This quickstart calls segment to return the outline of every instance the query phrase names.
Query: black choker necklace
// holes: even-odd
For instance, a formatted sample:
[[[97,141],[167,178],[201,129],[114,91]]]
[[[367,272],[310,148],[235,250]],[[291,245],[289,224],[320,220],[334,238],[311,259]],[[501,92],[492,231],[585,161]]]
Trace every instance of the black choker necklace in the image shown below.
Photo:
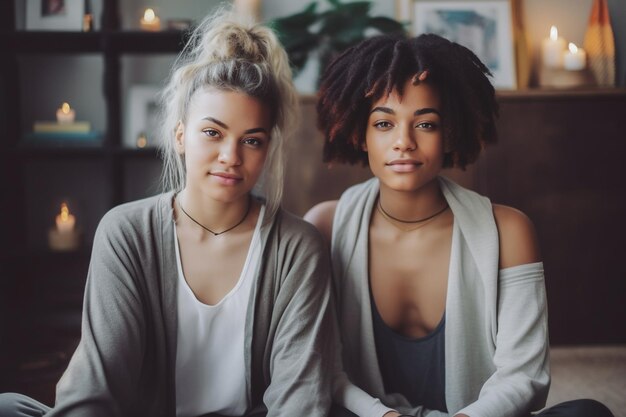
[[[378,206],[381,212],[386,218],[391,219],[398,222],[406,224],[413,224],[425,222],[432,219],[447,210],[449,206],[447,202],[443,208],[437,212],[427,217],[421,219],[415,220],[410,220],[410,221],[399,219],[391,215],[385,211],[379,197],[378,202]]]
[[[243,223],[247,217],[250,211],[252,204],[250,196],[248,199],[248,205],[246,211],[244,215],[238,223],[231,227],[223,231],[219,232],[215,232],[207,227],[201,224],[185,211],[179,198],[178,200],[178,204],[182,212],[191,220],[199,226],[216,236],[223,234],[234,229]]]

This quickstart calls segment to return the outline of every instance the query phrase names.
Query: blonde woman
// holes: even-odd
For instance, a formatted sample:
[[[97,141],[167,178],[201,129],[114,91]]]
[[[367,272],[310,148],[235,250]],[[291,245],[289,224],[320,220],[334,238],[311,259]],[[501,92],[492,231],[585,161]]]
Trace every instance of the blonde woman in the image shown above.
[[[81,342],[57,388],[56,406],[52,410],[28,398],[10,393],[0,400],[0,415],[13,415],[88,416],[170,416],[187,417],[205,415],[326,415],[330,402],[330,383],[324,360],[329,360],[332,346],[329,334],[329,266],[320,236],[312,226],[280,210],[283,176],[285,137],[293,123],[297,104],[286,54],[271,31],[263,26],[239,23],[227,12],[205,20],[197,29],[178,60],[162,96],[163,118],[164,194],[116,207],[103,217],[96,233],[86,288]],[[251,194],[263,175],[264,199]]]

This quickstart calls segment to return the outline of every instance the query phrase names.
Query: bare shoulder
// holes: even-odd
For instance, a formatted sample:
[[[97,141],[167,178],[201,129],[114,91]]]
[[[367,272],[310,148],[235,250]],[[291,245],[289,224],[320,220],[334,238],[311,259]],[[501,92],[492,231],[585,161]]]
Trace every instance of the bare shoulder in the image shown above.
[[[317,228],[323,236],[327,243],[330,244],[332,235],[332,228],[334,216],[338,200],[331,200],[322,202],[312,207],[304,216],[304,220],[305,220],[317,227]]]
[[[494,215],[498,230],[500,246],[500,269],[541,261],[535,228],[531,220],[522,212],[511,207],[494,204],[493,207]]]

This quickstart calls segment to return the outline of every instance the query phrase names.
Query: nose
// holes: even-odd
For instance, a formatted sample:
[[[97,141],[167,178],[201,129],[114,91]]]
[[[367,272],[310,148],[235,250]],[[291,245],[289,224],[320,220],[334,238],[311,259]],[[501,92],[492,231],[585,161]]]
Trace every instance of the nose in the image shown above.
[[[218,161],[221,164],[228,166],[236,166],[241,164],[241,160],[239,150],[239,140],[224,140],[219,150]]]
[[[413,130],[409,125],[405,128],[397,130],[399,133],[397,138],[393,145],[393,150],[401,152],[410,151],[414,151],[417,147],[417,143],[415,139]]]

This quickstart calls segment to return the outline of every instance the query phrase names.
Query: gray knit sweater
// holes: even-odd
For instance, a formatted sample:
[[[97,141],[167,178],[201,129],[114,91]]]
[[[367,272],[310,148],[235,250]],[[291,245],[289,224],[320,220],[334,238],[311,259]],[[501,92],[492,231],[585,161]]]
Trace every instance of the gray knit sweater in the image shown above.
[[[548,353],[546,298],[542,263],[535,263],[499,270],[499,249],[498,232],[489,200],[440,176],[441,189],[454,215],[454,222],[446,304],[445,355],[445,396],[449,415],[463,413],[473,417],[519,417],[544,407],[550,383]],[[411,406],[402,395],[385,392],[376,354],[372,325],[368,279],[368,234],[371,215],[379,190],[378,180],[374,178],[346,191],[339,201],[333,222],[332,259],[338,304],[339,328],[343,345],[343,365],[346,373],[335,375],[334,400],[362,417],[380,417],[391,408],[416,416],[440,417],[448,414]]]
[[[175,416],[175,369],[177,324],[176,289],[177,279],[172,202],[173,194],[169,193],[114,208],[103,217],[95,235],[84,300],[81,341],[57,387],[56,405],[49,415],[56,417]],[[320,235],[312,226],[280,210],[272,219],[265,219],[260,231],[262,250],[255,287],[252,292],[246,318],[245,356],[248,403],[251,411],[267,407],[269,416],[291,416],[301,414],[305,409],[308,416],[325,416],[330,405],[330,387],[328,366],[334,341],[329,330],[330,265]]]

